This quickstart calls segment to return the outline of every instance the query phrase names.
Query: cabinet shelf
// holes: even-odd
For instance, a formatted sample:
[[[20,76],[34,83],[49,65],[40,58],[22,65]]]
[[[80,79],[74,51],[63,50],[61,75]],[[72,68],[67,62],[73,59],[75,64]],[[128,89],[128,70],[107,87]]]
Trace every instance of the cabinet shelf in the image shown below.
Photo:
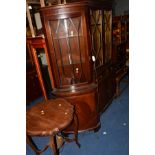
[[[70,36],[66,36],[60,37],[58,38],[54,37],[54,40],[64,39],[69,38],[73,38],[84,37],[81,35],[74,35],[72,36],[71,34]]]

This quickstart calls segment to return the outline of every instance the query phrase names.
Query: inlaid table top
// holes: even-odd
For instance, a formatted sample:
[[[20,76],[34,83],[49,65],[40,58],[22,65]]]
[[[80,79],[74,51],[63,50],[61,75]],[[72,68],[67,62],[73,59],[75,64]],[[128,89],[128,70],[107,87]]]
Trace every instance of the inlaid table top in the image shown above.
[[[73,105],[72,105],[64,99],[60,98],[56,98],[58,99],[53,99],[46,101],[41,102],[28,109],[26,113],[26,129],[27,135],[36,136],[47,136],[55,134],[64,129],[70,124],[73,118],[73,111],[74,113]]]

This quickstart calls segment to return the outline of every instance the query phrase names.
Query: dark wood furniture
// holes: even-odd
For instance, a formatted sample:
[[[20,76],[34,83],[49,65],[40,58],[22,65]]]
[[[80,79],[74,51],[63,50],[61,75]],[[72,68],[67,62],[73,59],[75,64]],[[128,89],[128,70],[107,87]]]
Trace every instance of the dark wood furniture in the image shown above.
[[[36,154],[37,155],[38,155],[44,151],[50,146],[50,148],[54,151],[54,155],[59,155],[59,151],[57,147],[56,139],[56,135],[58,134],[61,135],[62,131],[75,119],[76,121],[74,122],[77,122],[76,116],[74,112],[74,106],[72,105],[64,99],[63,99],[57,98],[59,99],[55,99],[46,101],[39,103],[38,103],[30,108],[26,113],[26,126],[27,142],[35,152]],[[39,150],[32,139],[32,136],[50,136],[50,140],[49,145],[47,145],[41,150]],[[77,129],[78,126],[76,126],[75,131],[75,139],[74,139],[78,145],[77,134],[78,134]]]
[[[120,90],[120,83],[124,76],[128,73],[129,68],[130,67],[126,66],[126,42],[122,42],[124,43],[114,44],[113,45],[113,55],[112,53],[113,57],[113,66],[115,73],[115,80],[116,84],[115,97],[118,97],[119,96],[121,91]]]
[[[111,59],[112,55],[112,0],[97,1],[87,0],[82,0],[77,2],[74,0],[74,2],[65,4],[45,7],[41,8],[41,17],[47,45],[48,49],[47,55],[49,59],[49,63],[53,77],[51,78],[51,82],[53,79],[53,94],[57,97],[61,97],[65,98],[73,104],[75,108],[79,122],[79,131],[89,130],[98,128],[100,124],[99,118],[99,114],[102,113],[112,100],[114,96],[115,90],[115,84],[114,73],[112,67]],[[72,124],[66,131],[72,131],[74,126],[74,121]]]
[[[117,98],[120,94],[120,86],[119,88],[120,82],[123,78],[128,72],[128,66],[126,66],[127,58],[127,51],[129,47],[129,16],[127,15],[123,16],[114,16],[112,21],[113,35],[113,45],[112,56],[112,60],[114,68],[115,74],[116,89],[115,93]]]
[[[26,103],[28,104],[37,98],[41,97],[43,94],[42,95],[42,90],[40,84],[37,72],[36,71],[36,70],[32,56],[31,52],[30,51],[29,46],[27,46],[26,49]]]
[[[39,81],[38,85],[40,85],[42,92],[43,95],[46,101],[48,98],[47,94],[49,90],[50,92],[52,88],[51,89],[51,84],[53,81],[54,80],[49,80],[49,76],[53,77],[50,67],[51,66],[46,65],[45,67],[45,65],[43,66],[40,58],[41,52],[45,53],[46,56],[47,54],[47,49],[46,45],[45,38],[41,36],[37,36],[39,37],[27,37],[26,42],[27,46],[29,49],[30,55],[31,53],[31,58],[33,62],[33,65],[37,73],[37,74]],[[48,57],[46,57],[46,61],[49,62]],[[29,92],[29,88],[28,87],[27,92]],[[34,81],[31,82],[34,83]]]
[[[127,46],[126,48],[130,47],[129,46],[129,15],[125,15],[121,16],[113,16],[112,20],[112,24],[113,32],[112,30],[113,34],[113,43],[117,44],[121,43],[126,42]]]
[[[26,76],[26,103],[28,104],[37,98],[41,97],[42,96],[42,92],[39,81],[37,73],[34,67],[33,70],[31,67],[31,69],[27,69]]]
[[[124,36],[126,43],[126,50],[129,49],[129,15],[123,15],[122,17],[122,21],[124,25]]]
[[[119,70],[117,70],[116,75],[116,97],[117,97],[121,94],[120,83],[122,79],[123,79],[126,74],[127,76],[128,71],[128,67],[126,66],[123,67]],[[129,81],[124,81],[127,82]]]

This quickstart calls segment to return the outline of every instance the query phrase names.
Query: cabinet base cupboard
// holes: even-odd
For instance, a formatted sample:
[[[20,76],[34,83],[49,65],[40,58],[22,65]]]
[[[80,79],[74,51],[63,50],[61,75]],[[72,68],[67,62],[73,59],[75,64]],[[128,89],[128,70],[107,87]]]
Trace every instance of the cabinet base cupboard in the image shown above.
[[[43,27],[48,48],[48,52],[47,56],[50,61],[50,65],[52,69],[54,85],[52,86],[53,90],[52,93],[57,97],[61,97],[65,98],[72,103],[75,107],[76,114],[78,118],[79,124],[79,131],[83,131],[95,129],[100,125],[100,115],[112,100],[114,94],[115,84],[113,76],[113,72],[111,62],[111,56],[112,46],[111,42],[112,36],[111,32],[112,12],[112,0],[94,1],[86,1],[82,0],[84,1],[75,2],[59,5],[44,7],[40,10]],[[74,131],[74,121],[67,130],[68,131]]]

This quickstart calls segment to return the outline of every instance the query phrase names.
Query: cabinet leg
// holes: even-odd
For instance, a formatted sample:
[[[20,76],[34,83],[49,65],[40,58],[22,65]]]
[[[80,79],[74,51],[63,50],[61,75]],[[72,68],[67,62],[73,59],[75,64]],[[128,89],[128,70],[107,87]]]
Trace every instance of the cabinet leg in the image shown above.
[[[98,132],[101,127],[101,126],[100,122],[99,125],[94,129],[94,133]]]
[[[78,118],[76,114],[74,112],[74,117],[75,127],[74,131],[75,141],[79,148],[80,148],[80,143],[78,141],[78,127],[79,123],[78,122]]]
[[[119,83],[120,82],[117,82],[116,85],[116,96],[117,98],[120,94]]]

